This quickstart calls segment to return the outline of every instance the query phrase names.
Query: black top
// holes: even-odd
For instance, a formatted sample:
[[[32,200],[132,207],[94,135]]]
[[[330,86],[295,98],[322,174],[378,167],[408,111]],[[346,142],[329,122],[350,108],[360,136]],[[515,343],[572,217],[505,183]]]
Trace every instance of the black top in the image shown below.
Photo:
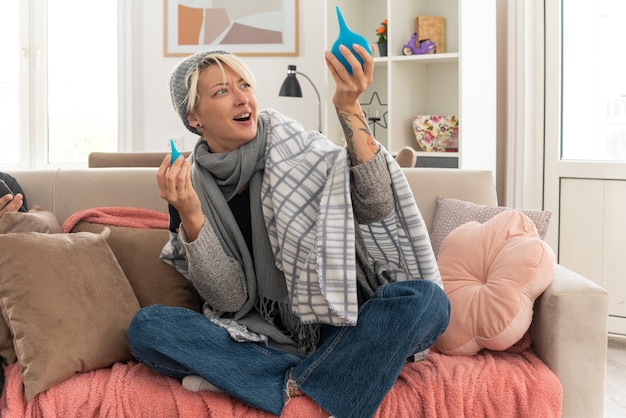
[[[251,218],[250,201],[249,188],[247,188],[240,193],[235,195],[228,203],[232,213],[241,231],[251,255],[253,254],[252,241],[252,233]],[[169,230],[175,233],[181,222],[179,213],[173,206],[168,204],[168,209],[170,217]]]

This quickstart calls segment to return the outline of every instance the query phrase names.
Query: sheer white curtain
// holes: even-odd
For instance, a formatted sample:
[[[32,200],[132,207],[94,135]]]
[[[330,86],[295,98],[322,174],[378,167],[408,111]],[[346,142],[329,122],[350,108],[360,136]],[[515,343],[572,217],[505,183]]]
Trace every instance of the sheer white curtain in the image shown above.
[[[499,22],[504,29],[499,31],[499,36],[506,36],[506,84],[505,100],[506,112],[506,140],[505,201],[500,203],[511,207],[541,209],[543,205],[542,193],[543,185],[544,87],[544,13],[543,0],[519,0],[515,1],[499,0],[498,6],[506,9],[499,15],[507,22]]]

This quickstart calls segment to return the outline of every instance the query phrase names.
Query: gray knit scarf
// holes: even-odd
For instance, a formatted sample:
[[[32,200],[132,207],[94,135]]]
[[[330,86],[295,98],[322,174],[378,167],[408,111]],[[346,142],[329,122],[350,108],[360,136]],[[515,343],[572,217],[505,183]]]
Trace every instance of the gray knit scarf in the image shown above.
[[[264,320],[273,325],[279,320],[285,334],[296,343],[299,352],[308,353],[315,349],[319,336],[319,324],[303,324],[290,308],[286,283],[284,275],[276,266],[262,212],[261,191],[268,133],[266,122],[259,116],[257,136],[236,150],[228,153],[211,153],[207,143],[202,137],[198,140],[191,155],[192,167],[192,182],[202,204],[203,211],[220,241],[225,252],[240,263],[247,281],[248,299],[245,305],[235,314],[234,319],[245,323],[245,317],[255,309]],[[249,251],[237,222],[228,205],[228,201],[247,186],[249,189],[252,232],[252,240],[253,256]],[[253,331],[255,326],[248,325]]]
[[[298,344],[298,351],[308,353],[317,346],[320,322],[341,327],[355,325],[358,317],[356,235],[350,192],[349,156],[345,148],[340,148],[317,132],[307,131],[298,123],[274,111],[268,110],[259,113],[257,137],[237,150],[227,154],[211,154],[204,139],[199,140],[193,152],[192,181],[203,205],[203,210],[226,253],[239,261],[245,274],[248,288],[248,301],[232,318],[254,332],[265,335],[277,341],[286,335]],[[381,148],[391,176],[395,207],[395,211],[384,219],[367,225],[358,225],[359,233],[370,259],[383,263],[388,269],[405,272],[408,278],[431,280],[441,286],[441,279],[426,227],[402,170],[386,150]],[[253,251],[251,255],[227,201],[247,186],[250,192]],[[275,339],[277,328],[285,331]]]

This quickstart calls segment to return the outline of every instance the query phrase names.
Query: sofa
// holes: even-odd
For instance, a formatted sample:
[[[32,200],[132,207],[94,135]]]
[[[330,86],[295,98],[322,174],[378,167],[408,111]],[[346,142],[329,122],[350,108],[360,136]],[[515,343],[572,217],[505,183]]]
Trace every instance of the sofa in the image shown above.
[[[421,416],[530,416],[603,417],[608,295],[599,285],[553,262],[549,283],[533,300],[530,312],[532,321],[518,342],[499,349],[479,348],[475,355],[448,355],[434,348],[426,359],[407,365],[378,412],[376,417]],[[150,245],[157,249],[167,240],[167,206],[158,194],[154,167],[103,167],[105,162],[98,167],[9,171],[20,181],[31,207],[36,206],[40,215],[53,214],[61,227],[72,221],[69,231],[28,232],[37,237],[36,244],[47,239],[44,235],[79,235],[82,240],[92,240],[91,236],[101,237],[106,243],[99,253],[111,251],[120,264],[105,273],[118,279],[121,272],[129,278],[161,274],[168,266],[158,266],[158,252],[152,251],[144,265],[131,255]],[[5,365],[6,382],[0,402],[4,417],[47,416],[165,416],[177,415],[198,416],[271,416],[254,410],[224,394],[186,392],[175,379],[163,377],[135,362],[125,349],[118,356],[85,368],[86,360],[81,357],[76,371],[26,400],[21,379],[29,372],[18,361]],[[403,168],[427,228],[432,234],[442,196],[485,207],[497,207],[493,175],[489,171],[425,168]],[[115,314],[154,302],[199,308],[197,296],[184,280],[177,276],[175,289],[165,280],[151,286],[162,287],[160,295],[154,295],[159,289],[141,290],[141,284],[131,282],[131,291],[135,292],[137,300],[126,300],[128,292],[104,302],[114,306]],[[288,402],[283,417],[329,416],[304,395]],[[5,322],[14,322],[15,329],[10,327],[16,351],[29,349],[29,341],[17,337],[20,325],[7,305],[7,295],[0,289]],[[68,324],[54,324],[54,336],[64,332],[71,333],[74,319],[78,328],[80,315],[92,315],[87,309],[72,314]],[[143,225],[134,218],[129,223],[117,222],[124,213],[120,208],[136,208],[128,215],[155,219]],[[513,378],[498,381],[503,369],[488,374],[480,369],[494,364],[511,370]],[[97,266],[97,256],[89,254],[93,259],[89,275],[98,276],[103,269]],[[29,255],[32,264],[46,253],[33,251]],[[91,328],[87,324],[84,332],[91,332],[101,320],[94,316]],[[54,270],[57,261],[52,256],[46,269]],[[150,231],[160,234],[130,240]],[[74,349],[80,338],[78,334],[68,350]],[[172,269],[164,275],[171,278],[177,273]],[[549,409],[540,409],[549,402],[555,404]],[[58,286],[65,286],[66,274]],[[71,289],[58,295],[65,298]],[[91,209],[117,209],[112,212]],[[117,234],[118,242],[110,241]]]

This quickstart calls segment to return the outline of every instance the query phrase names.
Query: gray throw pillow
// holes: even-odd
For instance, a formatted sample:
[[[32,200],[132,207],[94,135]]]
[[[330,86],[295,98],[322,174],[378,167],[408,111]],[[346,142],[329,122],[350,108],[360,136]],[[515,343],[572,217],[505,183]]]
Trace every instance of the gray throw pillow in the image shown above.
[[[468,222],[473,221],[483,223],[500,213],[507,210],[512,210],[508,207],[498,206],[478,205],[471,202],[439,196],[437,200],[437,204],[431,236],[431,243],[436,257],[444,240],[449,233],[456,228]],[[520,211],[529,217],[534,223],[541,240],[545,237],[551,216],[551,212],[547,211],[520,209]]]

